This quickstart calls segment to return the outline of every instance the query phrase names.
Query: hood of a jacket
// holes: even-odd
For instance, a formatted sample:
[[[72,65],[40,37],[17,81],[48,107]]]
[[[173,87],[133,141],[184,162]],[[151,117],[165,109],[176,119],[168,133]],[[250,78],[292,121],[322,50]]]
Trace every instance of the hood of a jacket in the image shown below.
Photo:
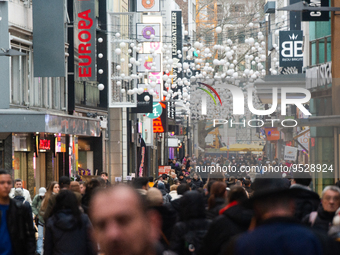
[[[201,218],[205,218],[205,211],[203,195],[201,194],[197,191],[187,191],[180,200],[180,217],[182,221],[185,221],[191,219]]]
[[[66,209],[67,210],[62,210],[57,212],[54,216],[55,220],[54,225],[58,228],[65,231],[69,231],[74,229],[76,228],[78,223],[76,218],[72,214],[70,210]]]
[[[245,209],[239,205],[235,205],[224,211],[223,215],[227,216],[229,218],[238,225],[246,227],[250,225],[251,220],[253,216],[253,211],[248,209]]]
[[[23,203],[25,200],[26,199],[22,196],[15,196],[14,199],[18,201]]]

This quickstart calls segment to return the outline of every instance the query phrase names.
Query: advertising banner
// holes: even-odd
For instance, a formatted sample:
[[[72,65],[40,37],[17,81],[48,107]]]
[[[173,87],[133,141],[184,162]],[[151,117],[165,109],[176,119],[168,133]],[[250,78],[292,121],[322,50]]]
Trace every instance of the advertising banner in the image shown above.
[[[298,149],[296,147],[286,146],[285,145],[284,154],[284,160],[286,160],[295,161],[297,157],[297,155]]]
[[[75,80],[80,81],[96,81],[96,54],[96,28],[95,5],[95,0],[82,1],[84,0],[74,0],[74,35],[75,59]]]
[[[303,60],[303,34],[302,30],[292,30],[290,31],[281,31],[279,32],[280,44],[280,59],[279,63],[281,68],[290,67],[295,67],[298,71],[300,73],[302,72]]]

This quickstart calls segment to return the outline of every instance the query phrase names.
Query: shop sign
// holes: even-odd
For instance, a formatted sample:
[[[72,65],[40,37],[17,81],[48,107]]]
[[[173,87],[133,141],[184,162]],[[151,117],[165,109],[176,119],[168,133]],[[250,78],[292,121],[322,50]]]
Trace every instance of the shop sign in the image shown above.
[[[285,146],[284,153],[284,160],[286,160],[295,161],[297,157],[297,153],[298,149],[295,147]]]
[[[160,116],[161,116],[163,108],[162,107],[161,103],[157,102],[152,104],[154,105],[153,106],[152,113],[148,113],[145,115],[149,118],[154,119],[159,117]]]
[[[299,151],[300,150],[304,150],[305,149],[309,150],[309,143],[310,135],[310,131],[307,132],[303,131],[304,132],[305,132],[304,134],[298,137],[298,142],[303,146],[302,148],[299,144],[298,146]]]
[[[162,113],[158,118],[154,119],[153,120],[153,133],[162,133],[166,132],[167,126],[167,113],[166,104],[164,103],[160,103],[163,109],[162,108]]]
[[[171,168],[171,166],[158,166],[158,176],[163,175],[161,174],[165,174],[169,175]]]
[[[51,148],[51,141],[47,139],[40,139],[39,142],[39,149],[42,150],[50,150]]]
[[[328,85],[332,83],[332,62],[328,62],[318,66],[310,68],[306,70],[306,88],[309,89]]]
[[[171,30],[172,50],[172,59],[174,60],[174,64],[181,63],[182,65],[183,61],[183,56],[179,57],[178,50],[182,50],[183,46],[182,31],[182,12],[181,10],[177,10],[175,11],[171,11]],[[178,68],[173,68],[173,73],[174,77],[173,79],[173,83],[177,83],[177,79],[179,78],[183,78],[183,72],[179,72]],[[182,86],[177,85],[179,86],[176,87],[181,91],[182,91]]]
[[[327,11],[303,11],[302,14],[302,21],[329,21],[329,12]],[[308,7],[329,7],[329,1],[327,0],[305,0],[305,1],[308,5]]]
[[[280,44],[280,67],[295,67],[300,71],[303,65],[303,31],[301,30],[293,30],[289,31],[281,31],[279,32]]]
[[[280,138],[280,131],[277,130],[277,128],[265,128],[266,137],[267,141],[272,141],[279,140]]]
[[[96,81],[96,70],[95,68],[96,58],[95,54],[96,50],[96,31],[95,4],[95,0],[89,0],[85,1],[83,0],[75,0],[74,3],[74,25],[74,38],[75,52],[76,56],[75,57],[77,69],[77,74],[76,80],[81,81]]]

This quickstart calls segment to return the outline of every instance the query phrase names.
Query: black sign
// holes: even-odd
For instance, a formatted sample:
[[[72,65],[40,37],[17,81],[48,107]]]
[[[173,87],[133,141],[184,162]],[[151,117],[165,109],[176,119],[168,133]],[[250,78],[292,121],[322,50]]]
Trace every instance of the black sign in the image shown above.
[[[145,92],[139,95],[137,93],[137,107],[135,108],[131,108],[131,113],[152,113],[153,107],[153,96],[149,95],[149,93],[147,92]],[[144,97],[146,96],[149,96],[149,101],[145,101]]]
[[[168,118],[173,119],[177,118],[176,117],[176,113],[175,102],[171,101],[172,102],[168,102]]]
[[[306,11],[302,12],[302,21],[329,21],[329,12],[327,11]],[[306,0],[305,2],[307,3],[309,7],[329,7],[329,1],[327,0]]]
[[[302,71],[303,61],[303,32],[300,30],[293,30],[291,31],[280,31],[279,35],[280,41],[280,67],[284,68],[287,67],[295,67],[297,68],[299,73],[303,72]]]
[[[174,63],[183,63],[183,55],[180,59],[178,56],[179,55],[177,51],[180,50],[181,52],[183,47],[182,38],[182,20],[181,22],[182,16],[182,12],[181,10],[171,11],[171,24],[172,52],[172,58],[174,61]],[[179,72],[177,68],[173,68],[173,75],[175,75],[174,79],[173,77],[173,82],[176,83],[178,78],[183,78],[183,72]],[[176,87],[182,91],[182,86],[181,86]],[[181,54],[182,56],[182,51]]]

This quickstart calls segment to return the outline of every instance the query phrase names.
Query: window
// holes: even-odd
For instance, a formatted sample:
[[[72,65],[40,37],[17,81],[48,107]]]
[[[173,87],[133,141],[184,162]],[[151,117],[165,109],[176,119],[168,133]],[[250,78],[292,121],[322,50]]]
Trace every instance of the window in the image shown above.
[[[11,102],[12,104],[23,105],[27,105],[28,103],[28,94],[29,82],[29,78],[28,65],[29,57],[30,56],[27,55],[23,56],[12,56],[11,59]],[[24,53],[28,54],[28,52],[23,50],[18,49],[14,49]]]

